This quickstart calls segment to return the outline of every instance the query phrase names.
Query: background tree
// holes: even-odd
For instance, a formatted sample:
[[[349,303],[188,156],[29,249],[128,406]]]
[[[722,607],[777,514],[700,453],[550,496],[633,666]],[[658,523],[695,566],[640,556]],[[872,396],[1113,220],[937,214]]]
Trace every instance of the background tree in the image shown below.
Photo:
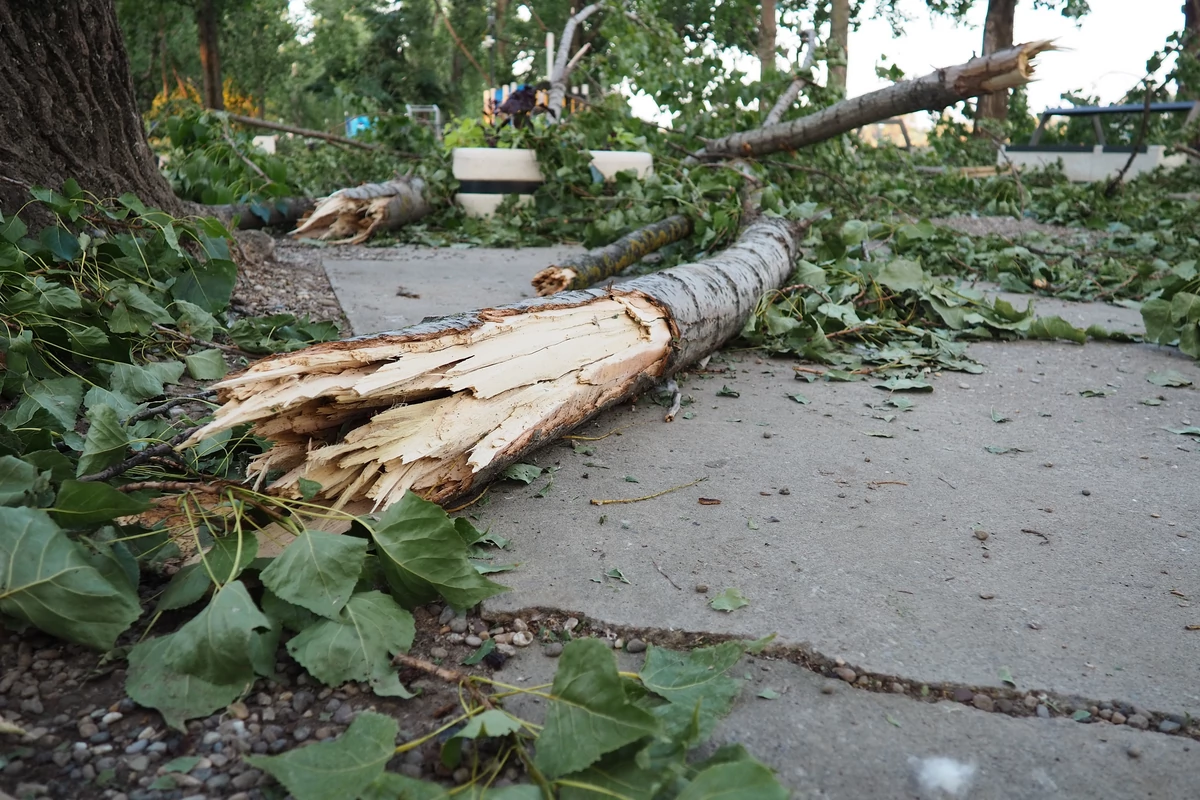
[[[32,0],[11,0],[0,4],[0,118],[0,212],[9,215],[24,207],[33,186],[59,189],[67,179],[74,179],[83,189],[100,197],[114,197],[132,191],[148,204],[174,212],[180,206],[159,171],[147,143],[134,95],[127,56],[112,0],[64,0],[49,4]]]

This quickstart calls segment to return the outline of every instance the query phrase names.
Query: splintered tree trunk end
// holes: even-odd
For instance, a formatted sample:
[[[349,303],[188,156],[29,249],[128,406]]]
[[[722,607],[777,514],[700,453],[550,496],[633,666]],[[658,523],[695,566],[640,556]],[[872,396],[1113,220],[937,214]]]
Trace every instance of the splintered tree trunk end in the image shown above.
[[[734,246],[709,259],[638,278],[609,291],[594,288],[428,321],[403,330],[319,345],[298,352],[267,358],[216,385],[223,403],[214,420],[183,446],[190,446],[215,433],[246,423],[275,446],[252,462],[250,474],[262,480],[270,470],[285,472],[270,488],[299,498],[301,478],[320,484],[319,498],[339,506],[367,501],[379,509],[399,500],[408,489],[443,505],[476,492],[509,465],[608,407],[645,391],[652,383],[713,351],[738,332],[763,293],[782,284],[792,271],[802,224],[766,218],[748,226]]]
[[[426,216],[432,212],[432,206],[426,194],[426,184],[421,178],[409,177],[377,184],[368,184],[338,191],[321,201],[306,220],[289,235],[295,237],[312,238],[339,243],[360,243],[378,231],[395,229]]]
[[[586,288],[618,274],[647,255],[691,235],[693,229],[691,219],[682,215],[675,215],[630,233],[608,245],[564,261],[540,271],[531,281],[539,297],[567,290]]]

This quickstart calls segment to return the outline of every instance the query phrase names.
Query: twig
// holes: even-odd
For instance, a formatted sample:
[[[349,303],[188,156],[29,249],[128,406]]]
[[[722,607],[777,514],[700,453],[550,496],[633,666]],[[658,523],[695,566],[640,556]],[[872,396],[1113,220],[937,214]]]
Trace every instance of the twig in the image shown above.
[[[590,42],[588,42],[583,44],[567,64],[565,72],[567,76],[572,72],[586,53],[590,50],[591,46]]]
[[[1186,145],[1178,144],[1173,146],[1173,150],[1187,155],[1196,159],[1200,159],[1200,150],[1188,146]]]
[[[672,402],[668,412],[664,418],[665,422],[671,423],[680,410],[682,398],[682,393],[674,379],[669,379],[665,389],[672,393]]]
[[[812,374],[820,376],[824,376],[826,371],[818,369],[800,366],[793,366],[792,369],[796,372],[801,373]]]
[[[898,481],[871,481],[867,483],[868,488],[874,489],[880,486],[887,485],[895,485],[908,486],[908,482]]]
[[[628,426],[622,426],[624,427],[615,428],[607,433],[600,436],[569,435],[561,437],[561,438],[569,440],[592,441],[597,441],[602,440],[614,434],[618,434]]]
[[[444,24],[458,48],[462,52],[477,71],[484,81],[485,85],[490,85],[491,80],[488,74],[480,65],[471,53],[465,46],[449,20],[441,6],[441,0],[436,0],[433,4]]]
[[[1113,196],[1123,181],[1126,174],[1131,167],[1145,138],[1148,128],[1153,91],[1153,84],[1148,79],[1145,83],[1145,97],[1140,129],[1137,137],[1133,144],[1129,157],[1121,170],[1109,183],[1104,192],[1106,198]]]
[[[126,460],[93,474],[79,477],[79,482],[89,482],[106,481],[148,461],[152,458],[169,454],[173,452],[175,448],[204,426],[194,426],[183,431],[168,442],[164,442],[141,451]]]
[[[657,563],[658,562],[652,560],[652,564],[659,573],[673,586],[678,590],[682,591],[682,587],[676,584],[670,577]]]
[[[248,166],[263,179],[269,183],[273,182],[260,167],[239,150],[230,133],[228,118],[223,121],[223,129],[222,133],[223,137],[235,154]]]
[[[1021,529],[1021,532],[1030,534],[1035,535],[1043,539],[1045,543],[1049,544],[1050,540],[1048,535],[1036,530],[1032,529]]]
[[[180,331],[156,323],[152,326],[159,332],[168,335],[198,346],[215,348],[239,356],[253,357],[253,354],[231,345],[227,345],[216,342],[200,339]]]
[[[467,682],[470,676],[465,673],[445,667],[440,666],[428,661],[406,654],[401,653],[394,657],[392,663],[396,665],[401,665],[416,669],[439,678],[447,683],[458,684]]]
[[[124,423],[126,425],[156,416],[163,413],[176,406],[199,400],[205,399],[216,395],[216,391],[211,389],[197,393],[173,398],[159,405],[146,408],[131,415]]]
[[[488,486],[473,499],[463,504],[453,508],[444,510],[448,513],[455,513],[471,506],[483,498],[487,493],[490,486]]]
[[[590,504],[599,506],[611,504],[618,504],[639,502],[656,498],[681,489],[690,487],[707,480],[707,475],[689,483],[669,488],[664,490],[650,495],[635,498],[617,499],[591,499]]]
[[[238,482],[219,479],[212,479],[205,481],[146,481],[134,482],[117,487],[118,491],[125,492],[130,492],[146,490],[163,491],[190,491],[198,489],[205,490],[215,493],[219,488],[229,486],[239,486]]]
[[[379,150],[391,151],[404,156],[415,156],[415,154],[399,151],[393,151],[389,148],[382,145],[359,141],[321,131],[303,128],[240,115],[232,113],[226,113],[227,119],[244,125],[290,133],[307,138],[315,138],[334,143],[372,151]]]
[[[939,480],[945,483],[953,489],[958,489],[955,485],[943,477],[938,475]]]
[[[786,90],[782,93],[764,119],[763,126],[777,124],[784,114],[795,102],[805,85],[809,83],[808,79],[815,57],[816,31],[812,29],[804,29],[800,35],[803,42],[807,47],[806,55],[804,60],[793,73],[793,81]]]
[[[550,78],[551,87],[548,98],[549,119],[556,124],[561,118],[566,92],[566,84],[571,72],[578,62],[579,54],[574,58],[569,57],[576,27],[597,11],[603,6],[603,2],[595,2],[586,6],[567,20],[563,30]]]

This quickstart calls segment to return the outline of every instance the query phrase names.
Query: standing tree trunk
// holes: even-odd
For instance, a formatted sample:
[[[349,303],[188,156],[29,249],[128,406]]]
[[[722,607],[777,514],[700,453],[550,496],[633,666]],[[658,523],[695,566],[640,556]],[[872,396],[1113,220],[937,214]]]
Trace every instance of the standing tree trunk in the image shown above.
[[[1197,63],[1194,68],[1200,70],[1200,0],[1184,0],[1185,31],[1186,43],[1184,48]],[[1188,99],[1200,100],[1200,84],[1193,80],[1190,84],[1180,87],[1180,95]]]
[[[0,209],[6,216],[17,212],[30,200],[29,189],[35,185],[57,189],[71,177],[85,190],[105,199],[133,191],[146,203],[176,213],[179,203],[158,171],[136,105],[127,57],[112,0],[60,0],[50,3],[33,0],[8,0],[0,3],[0,127]],[[51,221],[48,215],[22,215],[35,228]]]
[[[985,24],[982,55],[986,56],[1013,46],[1015,12],[1017,0],[989,0]],[[987,136],[987,132],[981,124],[985,121],[992,121],[1001,125],[1007,120],[1009,93],[1007,89],[979,98],[975,129],[976,135]]]
[[[196,18],[199,41],[199,51],[203,80],[203,101],[206,108],[224,110],[222,74],[219,51],[219,22],[214,0],[197,0],[196,9]]]
[[[772,99],[767,95],[767,85],[775,70],[776,40],[776,0],[762,0],[758,48],[760,64],[760,85],[762,89],[762,94],[760,100],[760,110],[767,110]]]
[[[831,31],[829,43],[829,56],[831,63],[829,70],[829,80],[830,88],[837,90],[841,96],[845,97],[848,56],[848,40],[850,11],[849,6],[849,0],[833,0],[831,15]]]

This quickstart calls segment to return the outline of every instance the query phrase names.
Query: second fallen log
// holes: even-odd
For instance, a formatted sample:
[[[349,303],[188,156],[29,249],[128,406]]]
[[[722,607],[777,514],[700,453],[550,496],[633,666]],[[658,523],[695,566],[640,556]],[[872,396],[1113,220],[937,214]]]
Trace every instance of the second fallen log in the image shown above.
[[[361,243],[379,230],[391,230],[424,217],[432,212],[433,207],[426,193],[426,184],[421,178],[409,177],[376,184],[368,184],[339,190],[320,202],[309,217],[289,235],[331,241],[337,243]]]
[[[687,216],[675,215],[634,231],[607,245],[562,261],[537,273],[532,280],[532,285],[540,297],[567,290],[587,288],[618,274],[647,255],[691,235],[693,228],[691,220]]]
[[[274,446],[254,460],[248,472],[262,480],[270,473],[281,473],[271,488],[296,497],[313,496],[340,505],[364,500],[384,508],[410,490],[442,504],[478,491],[510,464],[606,408],[643,392],[658,380],[707,355],[737,333],[764,293],[779,287],[791,273],[805,223],[765,217],[747,226],[734,246],[707,259],[634,279],[610,290],[583,290],[432,320],[402,330],[325,344],[265,359],[216,385],[222,405],[213,421],[188,442],[192,445],[212,434],[247,423]]]

